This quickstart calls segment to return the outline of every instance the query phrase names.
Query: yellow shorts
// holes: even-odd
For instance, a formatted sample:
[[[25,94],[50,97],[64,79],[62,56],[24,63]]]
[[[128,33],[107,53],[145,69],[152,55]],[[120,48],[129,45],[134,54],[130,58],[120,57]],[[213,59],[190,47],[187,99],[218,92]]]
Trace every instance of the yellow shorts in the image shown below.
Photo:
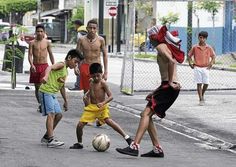
[[[91,122],[95,122],[96,118],[97,119],[102,123],[105,123],[104,120],[105,119],[110,117],[109,106],[107,103],[103,108],[98,108],[96,104],[89,104],[88,106],[84,107],[84,111],[80,119],[80,122],[87,122],[85,123]]]

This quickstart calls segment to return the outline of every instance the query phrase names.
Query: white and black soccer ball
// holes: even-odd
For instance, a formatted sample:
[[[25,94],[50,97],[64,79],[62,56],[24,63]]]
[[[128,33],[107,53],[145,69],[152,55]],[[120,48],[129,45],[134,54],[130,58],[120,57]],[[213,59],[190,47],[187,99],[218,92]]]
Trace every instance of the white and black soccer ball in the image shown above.
[[[103,152],[107,150],[109,148],[110,144],[110,138],[105,134],[99,134],[95,136],[92,141],[92,144],[95,150],[97,150],[99,152]]]

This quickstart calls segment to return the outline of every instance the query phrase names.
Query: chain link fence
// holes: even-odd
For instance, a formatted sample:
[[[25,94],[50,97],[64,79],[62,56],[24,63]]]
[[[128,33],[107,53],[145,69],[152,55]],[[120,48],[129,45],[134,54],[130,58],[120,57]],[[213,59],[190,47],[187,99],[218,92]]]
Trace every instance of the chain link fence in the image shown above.
[[[152,1],[153,12],[158,25],[169,16],[174,17],[172,16],[178,17],[176,21],[168,24],[168,28],[170,31],[177,30],[179,34],[179,38],[182,40],[181,44],[181,48],[185,53],[185,58],[192,45],[198,43],[198,32],[203,31],[207,31],[209,35],[208,36],[207,43],[213,47],[217,55],[215,64],[214,65],[210,72],[210,80],[209,89],[216,90],[229,90],[236,89],[236,18],[236,1],[232,0],[225,0],[213,1],[216,8],[209,8],[203,6],[208,1],[174,0],[176,1],[164,0],[159,0],[155,1]],[[121,85],[121,91],[128,94],[132,94],[136,91],[149,91],[155,89],[161,82],[158,66],[156,62],[156,54],[155,50],[151,52],[146,47],[145,52],[141,51],[139,46],[135,47],[136,39],[134,38],[137,33],[145,35],[148,27],[147,21],[150,21],[152,17],[145,19],[138,17],[143,17],[144,14],[139,11],[136,6],[137,1],[133,0],[131,1],[127,1],[127,7],[125,8],[126,22],[126,47],[123,62]],[[196,90],[196,85],[193,81],[193,70],[188,65],[187,60],[183,63],[178,65],[178,77],[183,90]],[[144,28],[141,31],[137,32],[137,25],[143,25]],[[147,46],[147,40],[145,40],[145,46]],[[142,43],[138,41],[139,45]]]

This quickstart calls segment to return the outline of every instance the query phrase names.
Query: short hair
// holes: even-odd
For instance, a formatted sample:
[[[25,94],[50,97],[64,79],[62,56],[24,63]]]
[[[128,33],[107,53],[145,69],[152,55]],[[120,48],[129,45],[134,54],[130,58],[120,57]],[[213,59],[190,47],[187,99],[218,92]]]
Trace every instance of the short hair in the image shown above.
[[[102,66],[100,63],[92,63],[89,68],[90,74],[101,73],[103,73]]]
[[[84,25],[83,21],[79,19],[74,21],[73,22],[73,23],[80,26]]]
[[[45,28],[43,24],[39,24],[38,25],[37,24],[35,28],[36,32],[38,28],[44,29],[42,30],[45,31]]]
[[[203,36],[201,37],[207,38],[208,36],[208,32],[204,31],[201,31],[198,36],[198,37]]]
[[[82,54],[78,51],[75,49],[71,49],[67,54],[66,58],[64,59],[67,60],[68,60],[69,56],[72,58],[76,58],[75,57],[81,60],[83,60],[84,59]]]
[[[87,26],[90,24],[94,24],[98,25],[98,22],[94,19],[90,20],[89,20],[87,24]]]

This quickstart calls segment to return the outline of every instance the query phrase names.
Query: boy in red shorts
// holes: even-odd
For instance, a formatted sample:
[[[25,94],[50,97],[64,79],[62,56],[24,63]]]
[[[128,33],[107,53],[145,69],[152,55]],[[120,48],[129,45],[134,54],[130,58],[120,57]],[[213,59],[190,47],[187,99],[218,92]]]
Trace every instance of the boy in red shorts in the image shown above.
[[[48,63],[47,58],[49,53],[50,60],[53,65],[54,63],[54,57],[52,53],[51,46],[50,42],[45,38],[45,29],[43,25],[37,25],[36,28],[36,38],[30,42],[29,46],[28,59],[28,60],[30,64],[30,76],[29,83],[34,83],[35,87],[35,95],[37,100],[39,104],[37,111],[41,112],[40,108],[40,104],[38,95],[38,91],[40,86],[41,81],[45,74],[44,73],[45,69],[48,67]]]

